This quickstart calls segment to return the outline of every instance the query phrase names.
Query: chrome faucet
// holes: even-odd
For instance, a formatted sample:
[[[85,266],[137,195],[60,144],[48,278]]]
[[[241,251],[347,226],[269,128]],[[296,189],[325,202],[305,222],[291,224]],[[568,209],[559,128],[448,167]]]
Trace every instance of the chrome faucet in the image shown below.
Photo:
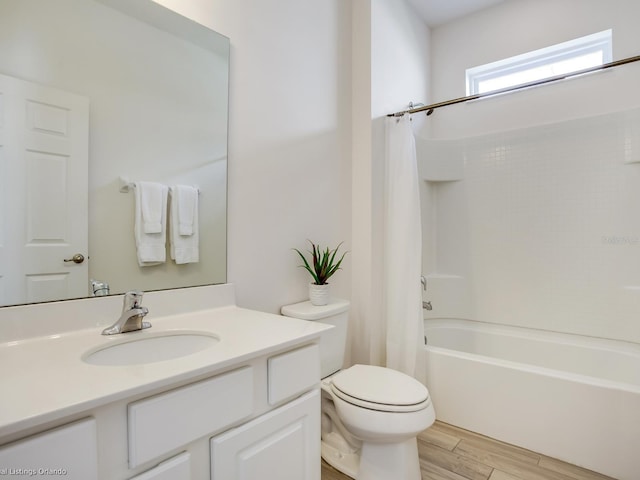
[[[135,331],[151,327],[150,323],[142,320],[148,313],[148,308],[141,306],[143,292],[137,291],[130,291],[124,294],[122,314],[119,319],[111,326],[103,330],[102,335],[110,335]]]
[[[431,301],[423,301],[422,304],[422,308],[426,310],[431,311],[432,309]],[[426,292],[427,286],[427,280],[425,276],[424,275],[420,277],[423,291]]]

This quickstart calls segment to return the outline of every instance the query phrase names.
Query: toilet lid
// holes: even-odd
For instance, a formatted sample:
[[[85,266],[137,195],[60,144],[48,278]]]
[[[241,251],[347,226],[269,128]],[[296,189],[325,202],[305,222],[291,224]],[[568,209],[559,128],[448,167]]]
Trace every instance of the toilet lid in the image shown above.
[[[427,407],[430,402],[428,389],[414,378],[402,373],[388,368],[366,365],[354,365],[348,369],[340,372],[332,377],[331,389],[337,396],[350,403],[370,409],[394,412],[419,410]]]

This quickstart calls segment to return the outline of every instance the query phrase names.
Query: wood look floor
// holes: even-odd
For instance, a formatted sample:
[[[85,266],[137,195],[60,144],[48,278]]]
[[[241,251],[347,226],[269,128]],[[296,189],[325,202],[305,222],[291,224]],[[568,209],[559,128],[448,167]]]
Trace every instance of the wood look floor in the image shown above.
[[[438,421],[418,436],[418,446],[423,480],[614,480],[609,477],[486,437]],[[321,480],[351,480],[349,477],[337,471],[323,461]]]

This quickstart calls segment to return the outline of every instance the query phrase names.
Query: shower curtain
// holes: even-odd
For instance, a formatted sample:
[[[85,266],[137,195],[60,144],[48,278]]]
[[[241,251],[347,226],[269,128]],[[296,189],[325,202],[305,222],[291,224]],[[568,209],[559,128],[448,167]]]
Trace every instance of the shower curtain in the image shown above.
[[[386,118],[386,163],[384,267],[384,310],[386,326],[386,366],[413,376],[415,375],[417,349],[424,335],[421,286],[422,242],[419,185],[415,145],[409,114],[399,118],[391,117]]]

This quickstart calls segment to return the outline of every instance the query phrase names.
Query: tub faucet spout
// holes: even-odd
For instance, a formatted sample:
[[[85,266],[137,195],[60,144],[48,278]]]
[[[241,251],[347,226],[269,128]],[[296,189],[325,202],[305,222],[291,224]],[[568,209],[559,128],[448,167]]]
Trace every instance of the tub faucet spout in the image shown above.
[[[150,323],[142,320],[148,313],[148,308],[141,306],[143,292],[137,291],[130,291],[125,294],[123,301],[123,309],[120,318],[111,326],[103,330],[102,335],[110,335],[135,331],[151,327]]]

